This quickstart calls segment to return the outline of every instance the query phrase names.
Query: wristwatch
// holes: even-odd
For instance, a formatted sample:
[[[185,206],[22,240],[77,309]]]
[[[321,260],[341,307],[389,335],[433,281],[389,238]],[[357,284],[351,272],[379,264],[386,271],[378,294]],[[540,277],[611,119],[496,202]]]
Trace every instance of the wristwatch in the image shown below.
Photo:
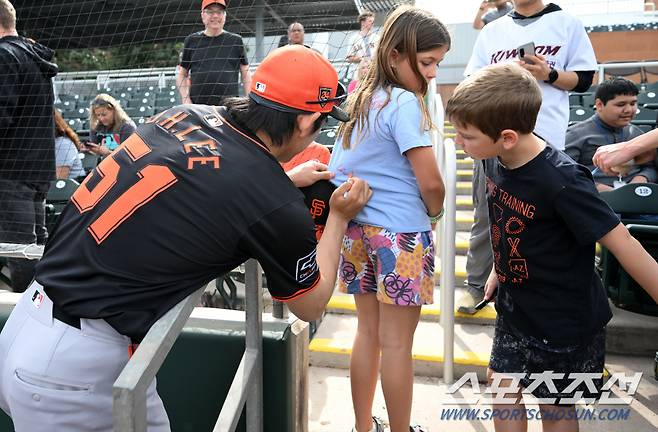
[[[545,82],[549,84],[553,84],[558,78],[559,76],[558,71],[553,68],[551,68],[548,77],[548,79],[543,82]]]

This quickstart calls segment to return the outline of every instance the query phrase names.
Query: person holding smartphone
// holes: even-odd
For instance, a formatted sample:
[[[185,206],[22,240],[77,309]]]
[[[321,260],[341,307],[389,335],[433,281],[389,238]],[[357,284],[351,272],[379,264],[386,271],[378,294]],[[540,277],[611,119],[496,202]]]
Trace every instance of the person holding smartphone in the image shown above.
[[[90,141],[85,144],[86,150],[92,153],[102,156],[107,156],[113,151],[133,133],[136,129],[135,123],[129,117],[122,108],[119,102],[111,96],[106,94],[100,94],[91,102],[90,111]]]
[[[478,36],[469,62],[465,71],[466,77],[491,64],[507,62],[517,62],[535,77],[542,92],[542,103],[534,131],[552,147],[563,151],[565,147],[565,135],[568,124],[569,112],[568,91],[583,92],[590,88],[597,63],[591,43],[581,22],[552,3],[546,5],[540,0],[513,0],[514,10],[484,27]],[[484,174],[480,165],[475,164],[473,180],[474,224],[472,228],[466,266],[468,292],[457,301],[459,312],[472,314],[476,312],[474,306],[483,298],[483,288],[492,267],[492,253],[490,244],[489,223],[486,206]],[[519,58],[522,47],[524,51],[523,58]]]

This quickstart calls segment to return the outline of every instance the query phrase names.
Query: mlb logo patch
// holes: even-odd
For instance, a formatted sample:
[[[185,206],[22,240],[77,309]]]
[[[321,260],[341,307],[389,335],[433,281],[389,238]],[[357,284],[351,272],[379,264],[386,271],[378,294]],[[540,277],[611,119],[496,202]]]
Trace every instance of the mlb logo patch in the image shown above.
[[[38,309],[42,304],[44,300],[44,294],[41,293],[37,290],[36,289],[32,297],[32,302],[34,306]]]
[[[209,125],[212,127],[218,127],[222,125],[223,123],[221,119],[217,116],[212,114],[208,114],[204,116],[204,121]]]
[[[264,93],[266,89],[266,84],[260,82],[256,82],[255,89],[257,91],[261,93]]]

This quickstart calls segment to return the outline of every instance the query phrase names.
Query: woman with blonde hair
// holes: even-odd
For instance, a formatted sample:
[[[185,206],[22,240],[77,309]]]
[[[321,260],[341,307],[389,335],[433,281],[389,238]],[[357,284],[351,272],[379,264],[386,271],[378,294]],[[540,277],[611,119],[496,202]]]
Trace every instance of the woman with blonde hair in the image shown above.
[[[91,152],[103,156],[107,156],[132,134],[136,129],[135,124],[125,112],[118,101],[108,94],[100,94],[91,102],[90,109],[90,142],[86,143],[86,149]]]
[[[55,134],[56,179],[79,179],[85,176],[85,172],[78,154],[82,146],[77,135],[69,126],[64,119],[59,111],[55,108],[54,112]]]

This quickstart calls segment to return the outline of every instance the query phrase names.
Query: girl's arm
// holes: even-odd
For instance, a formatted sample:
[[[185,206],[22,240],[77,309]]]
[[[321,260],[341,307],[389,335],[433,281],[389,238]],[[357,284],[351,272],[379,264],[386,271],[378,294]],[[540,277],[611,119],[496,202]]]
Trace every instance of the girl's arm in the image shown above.
[[[598,242],[612,252],[622,266],[637,283],[658,303],[658,264],[655,259],[651,257],[636,239],[632,237],[624,225],[620,223]]]
[[[443,208],[445,192],[445,188],[436,160],[432,147],[417,147],[407,150],[405,154],[411,165],[419,187],[422,199],[425,204],[429,216],[435,216],[439,214]]]

